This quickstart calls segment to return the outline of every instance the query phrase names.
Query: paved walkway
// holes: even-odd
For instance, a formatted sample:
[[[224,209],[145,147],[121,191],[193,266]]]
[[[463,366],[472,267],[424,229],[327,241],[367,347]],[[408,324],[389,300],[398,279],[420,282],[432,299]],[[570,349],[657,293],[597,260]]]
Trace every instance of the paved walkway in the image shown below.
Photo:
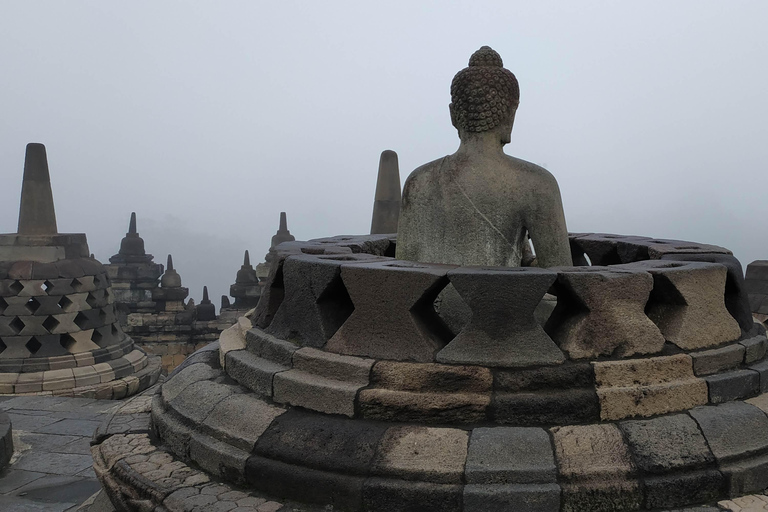
[[[35,396],[11,397],[0,397],[0,409],[6,411],[11,418],[15,452],[11,464],[0,473],[0,510],[19,512],[55,512],[72,511],[101,488],[92,469],[92,458],[89,445],[93,433],[108,412],[121,403],[115,401],[78,398]]]

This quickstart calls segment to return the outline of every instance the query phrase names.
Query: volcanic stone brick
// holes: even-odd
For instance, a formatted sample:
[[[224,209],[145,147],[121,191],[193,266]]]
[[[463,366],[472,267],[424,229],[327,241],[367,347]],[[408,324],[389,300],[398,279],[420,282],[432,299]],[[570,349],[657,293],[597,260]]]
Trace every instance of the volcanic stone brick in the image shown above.
[[[392,478],[415,479],[437,483],[461,483],[467,454],[468,433],[464,430],[445,428],[436,428],[416,426],[389,427],[380,441],[372,467],[372,474]]]
[[[203,363],[196,363],[185,368],[178,373],[166,379],[161,388],[162,397],[167,403],[174,399],[191,384],[196,382],[213,378],[217,376],[220,372]]]
[[[352,302],[342,282],[340,264],[346,263],[379,261],[383,258],[365,254],[343,255],[311,255],[303,254],[289,257],[283,264],[283,281],[285,296],[272,321],[266,331],[279,338],[295,341],[303,346],[322,347],[348,318],[354,309]]]
[[[481,364],[485,366],[521,367],[562,363],[566,358],[534,318],[534,311],[544,295],[557,277],[556,273],[540,268],[504,267],[489,268],[477,267],[462,267],[448,273],[451,283],[472,311],[471,319],[451,342],[437,354],[437,361],[447,363]]]
[[[715,460],[708,446],[695,421],[686,414],[677,414],[648,420],[628,421],[620,422],[619,426],[624,433],[637,465],[644,473],[663,474],[683,468],[701,468],[713,464]]]
[[[393,511],[414,512],[462,512],[462,486],[422,482],[414,482],[385,478],[370,478],[365,481],[363,492],[363,499],[366,511],[375,512],[389,512]]]
[[[364,417],[392,421],[412,421],[434,423],[464,423],[480,421],[485,418],[485,411],[489,403],[492,380],[491,372],[486,368],[470,366],[454,366],[429,363],[408,363],[388,361],[380,361],[374,365],[371,376],[371,387],[361,391],[358,398],[360,412]]]
[[[725,288],[725,304],[728,311],[737,321],[744,332],[748,332],[753,326],[753,321],[749,305],[748,293],[745,286],[745,278],[741,264],[738,259],[731,254],[713,251],[705,254],[679,253],[662,255],[660,260],[695,261],[717,263],[727,267],[727,276]]]
[[[290,366],[294,352],[300,347],[287,341],[281,340],[263,332],[257,328],[253,328],[246,333],[246,342],[248,350],[258,356],[281,365]]]
[[[764,335],[760,335],[738,342],[745,347],[744,363],[749,364],[765,358],[768,345],[768,341]]]
[[[738,367],[743,361],[745,354],[745,347],[738,343],[719,348],[691,353],[695,375],[707,375]]]
[[[491,405],[488,412],[489,416],[499,423],[510,425],[524,426],[545,425],[557,425],[597,421],[600,417],[600,407],[596,390],[587,388],[568,390],[542,390],[530,392],[511,392],[497,391],[493,393]]]
[[[625,357],[637,354],[650,354],[660,352],[665,341],[660,331],[643,312],[653,285],[653,278],[647,272],[637,272],[592,266],[594,267],[572,267],[559,269],[555,288],[558,299],[557,305],[546,325],[546,330],[571,359],[592,358],[603,356]]]
[[[211,381],[205,380],[193,383],[183,390],[179,395],[169,402],[170,406],[177,412],[192,422],[196,424],[202,423],[216,405],[235,392],[233,386],[222,385]]]
[[[472,431],[469,445],[465,470],[466,482],[471,484],[544,483],[555,483],[557,474],[550,440],[546,431],[540,428],[495,427],[493,428],[477,428]]]
[[[350,355],[397,360],[411,360],[419,362],[431,362],[436,351],[442,348],[448,335],[448,330],[437,315],[433,307],[434,300],[448,281],[446,275],[451,266],[421,264],[410,262],[382,262],[378,263],[341,265],[341,276],[355,308],[352,314],[327,343],[326,350]]]
[[[226,353],[226,370],[227,374],[244,386],[257,393],[263,396],[271,397],[273,392],[273,381],[276,373],[288,370],[288,367],[261,358],[246,350],[237,350]]]
[[[552,512],[560,510],[560,486],[554,484],[509,484],[503,485],[469,484],[465,486],[463,498],[464,512],[505,512],[509,511],[524,512]]]
[[[292,409],[275,419],[259,439],[254,450],[254,454],[286,463],[316,469],[348,474],[366,475],[375,455],[377,444],[386,430],[386,425],[363,421],[353,421],[345,418],[322,415]]]
[[[224,399],[212,410],[203,423],[202,427],[210,430],[219,438],[243,450],[251,451],[259,437],[267,428],[275,418],[284,413],[284,409],[268,404],[249,394],[234,394]],[[246,410],[249,414],[243,414]]]
[[[194,460],[207,472],[236,484],[242,484],[245,479],[245,466],[249,454],[233,446],[197,432],[192,432],[189,445],[190,457]]]
[[[751,370],[737,370],[734,371],[708,376],[705,379],[709,388],[709,401],[712,403],[718,403],[750,397],[759,393],[760,387],[760,374]]]
[[[648,416],[686,409],[707,403],[708,397],[706,381],[693,376],[691,357],[685,354],[679,355],[617,361],[593,362],[598,387],[597,392],[600,402],[602,420],[614,420],[637,416]]]
[[[647,314],[660,329],[665,339],[686,350],[693,350],[712,346],[737,339],[741,333],[739,325],[726,309],[724,299],[726,276],[726,268],[715,263],[693,262],[687,263],[655,260],[635,263],[623,267],[648,271],[653,277],[654,284],[646,309]]]
[[[760,377],[760,392],[764,393],[768,392],[768,359],[761,362],[750,366],[749,369],[756,371]]]
[[[761,452],[768,448],[768,418],[761,410],[754,406],[743,402],[729,402],[715,406],[696,407],[690,411],[691,416],[697,421],[714,455],[719,463],[725,463],[748,454]]]
[[[569,511],[598,510],[604,511],[640,509],[641,495],[638,482],[631,479],[629,475],[635,471],[628,450],[617,426],[610,424],[557,427],[551,428],[560,475],[568,482],[563,486],[563,510]]]
[[[768,417],[758,408],[744,402],[729,402],[717,406],[699,407],[689,412],[699,424],[727,482],[728,493],[732,496],[752,492],[758,492],[768,487],[768,458],[764,455],[768,447]]]
[[[360,510],[362,506],[362,499],[364,477],[312,469],[299,465],[290,464],[256,455],[252,455],[246,462],[246,479],[249,485],[272,496],[280,498],[287,498],[303,502],[331,505],[334,509],[345,510]]]
[[[725,479],[721,473],[713,469],[644,478],[645,508],[654,509],[684,506],[691,503],[700,503],[714,501],[723,495],[725,488]],[[691,508],[686,511],[694,512]]]

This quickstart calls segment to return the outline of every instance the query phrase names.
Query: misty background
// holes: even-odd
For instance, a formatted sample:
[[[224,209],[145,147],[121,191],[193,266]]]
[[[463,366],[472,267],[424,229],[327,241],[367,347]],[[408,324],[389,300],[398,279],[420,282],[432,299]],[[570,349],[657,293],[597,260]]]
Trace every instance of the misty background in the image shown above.
[[[482,44],[494,47],[520,82],[521,100],[507,153],[546,166],[559,181],[569,230],[629,234],[681,239],[726,246],[745,264],[768,256],[763,227],[768,214],[764,190],[768,157],[766,79],[768,3],[759,1],[535,2],[390,1],[384,2],[130,1],[1,1],[0,6],[0,232],[16,232],[25,143],[40,142],[47,146],[59,232],[86,232],[92,253],[104,263],[117,252],[132,211],[137,211],[139,231],[156,262],[164,263],[168,252],[194,300],[199,303],[205,283],[217,308],[249,249],[253,265],[263,260],[282,210],[288,213],[288,228],[297,239],[369,232],[379,154],[387,148],[398,152],[402,182],[415,167],[455,151],[459,142],[448,113],[450,81]]]

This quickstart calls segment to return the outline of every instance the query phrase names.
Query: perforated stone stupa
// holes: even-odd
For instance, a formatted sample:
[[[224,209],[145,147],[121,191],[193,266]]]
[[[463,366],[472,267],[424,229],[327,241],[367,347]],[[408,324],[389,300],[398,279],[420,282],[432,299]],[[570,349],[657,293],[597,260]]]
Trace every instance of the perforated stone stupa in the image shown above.
[[[26,154],[18,229],[17,233],[0,235],[0,393],[37,393],[104,398],[119,398],[136,393],[155,383],[160,373],[160,358],[147,357],[123,331],[117,319],[109,276],[102,264],[90,257],[85,234],[59,234],[57,229],[45,147],[41,144],[28,144]]]
[[[711,245],[636,236],[565,232],[557,185],[546,171],[505,155],[499,150],[509,139],[519,92],[495,51],[485,47],[470,58],[470,71],[459,72],[456,97],[472,100],[451,114],[470,158],[486,159],[482,174],[513,166],[552,185],[530,203],[479,202],[481,188],[496,185],[479,179],[471,188],[445,186],[442,206],[493,233],[490,246],[475,232],[471,247],[461,231],[433,233],[401,252],[403,215],[397,235],[340,236],[275,246],[268,279],[258,307],[221,334],[219,342],[189,357],[151,399],[151,431],[105,426],[102,442],[94,447],[95,470],[118,510],[194,510],[209,492],[209,503],[277,511],[456,512],[558,512],[667,510],[708,503],[768,488],[768,348],[765,329],[752,321],[741,266],[727,249]],[[526,236],[534,240],[537,262],[559,262],[552,268],[504,266],[504,261],[523,259]],[[454,318],[452,309],[436,311],[435,299],[450,287],[470,315]],[[420,220],[412,214],[404,226],[412,234],[442,229],[439,215]],[[406,183],[402,212],[430,209],[428,195],[410,193]],[[550,227],[539,223],[547,218],[526,216],[531,205],[546,203],[556,217]],[[549,291],[556,304],[550,316],[536,317],[535,312]],[[512,247],[497,243],[511,225],[516,235]],[[445,167],[468,180],[460,158]],[[411,254],[459,259],[395,259],[393,255]],[[489,223],[494,207],[515,217]],[[439,238],[438,250],[422,244]],[[482,256],[498,260],[476,264]]]

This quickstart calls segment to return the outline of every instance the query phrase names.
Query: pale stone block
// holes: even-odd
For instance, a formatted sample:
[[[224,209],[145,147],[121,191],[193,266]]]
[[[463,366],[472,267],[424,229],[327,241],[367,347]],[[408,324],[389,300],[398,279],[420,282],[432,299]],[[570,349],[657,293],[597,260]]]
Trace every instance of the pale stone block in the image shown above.
[[[75,387],[75,381],[73,371],[73,369],[68,369],[52,370],[44,372],[43,385],[43,390],[50,391],[66,389]]]
[[[75,380],[76,387],[91,386],[101,383],[101,378],[93,367],[79,367],[72,369]]]
[[[39,392],[43,390],[43,372],[34,372],[30,373],[20,373],[18,379],[14,387],[14,393],[26,393]]]

